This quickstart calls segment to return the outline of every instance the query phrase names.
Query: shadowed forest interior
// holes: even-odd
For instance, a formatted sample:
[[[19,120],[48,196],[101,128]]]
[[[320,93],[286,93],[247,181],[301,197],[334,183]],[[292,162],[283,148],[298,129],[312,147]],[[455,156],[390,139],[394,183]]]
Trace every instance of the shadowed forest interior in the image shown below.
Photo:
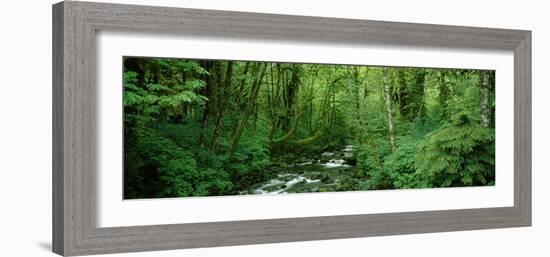
[[[314,64],[124,57],[124,199],[255,194],[276,194],[387,189],[427,188],[495,185],[495,72],[486,70],[415,68]]]

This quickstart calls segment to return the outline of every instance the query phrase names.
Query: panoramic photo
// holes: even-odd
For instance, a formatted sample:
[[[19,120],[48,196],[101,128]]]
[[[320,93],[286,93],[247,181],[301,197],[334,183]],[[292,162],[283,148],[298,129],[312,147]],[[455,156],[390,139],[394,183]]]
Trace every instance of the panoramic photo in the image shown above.
[[[168,198],[201,196],[260,195],[348,191],[481,186],[495,185],[495,71],[485,70],[367,66],[327,64],[279,63],[273,62],[123,57],[124,147],[124,199]]]

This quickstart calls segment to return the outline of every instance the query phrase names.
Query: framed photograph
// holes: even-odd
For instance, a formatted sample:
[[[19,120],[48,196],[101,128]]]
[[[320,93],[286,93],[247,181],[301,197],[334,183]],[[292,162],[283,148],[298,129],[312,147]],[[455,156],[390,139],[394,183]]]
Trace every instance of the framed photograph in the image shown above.
[[[53,5],[53,251],[64,256],[282,242],[531,226],[531,31],[280,15],[68,1]]]

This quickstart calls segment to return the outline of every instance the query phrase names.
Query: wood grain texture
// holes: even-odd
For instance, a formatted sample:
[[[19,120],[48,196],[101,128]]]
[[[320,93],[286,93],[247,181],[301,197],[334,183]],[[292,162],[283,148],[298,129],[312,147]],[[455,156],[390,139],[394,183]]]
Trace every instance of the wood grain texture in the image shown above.
[[[53,54],[52,61],[53,72],[52,77],[52,148],[52,172],[53,170],[52,179],[53,184],[52,197],[52,226],[53,224],[52,234],[53,242],[52,247],[53,251],[62,254],[65,243],[64,228],[64,203],[63,198],[65,194],[64,189],[63,145],[64,139],[63,108],[64,99],[63,98],[63,87],[64,69],[63,65],[64,55],[64,5],[61,3],[53,6],[53,10],[52,14],[53,20],[52,34],[54,35],[52,39],[52,50]]]
[[[62,255],[78,255],[251,244],[358,237],[527,226],[531,225],[531,33],[527,31],[358,20],[233,12],[66,1],[53,6],[53,251]],[[401,46],[514,51],[515,98],[514,107],[515,159],[514,207],[338,216],[182,224],[104,228],[96,226],[96,111],[96,56],[95,37],[98,30],[129,32],[146,32],[267,40],[281,40],[294,42],[339,43],[358,45],[397,45]]]
[[[531,61],[532,52],[531,47],[531,33],[529,32],[521,43],[517,47],[514,52],[514,188],[514,203],[515,207],[521,214],[520,216],[525,219],[525,223],[531,225],[532,211],[531,203],[531,178],[532,135],[531,126],[532,122],[531,99],[531,74],[532,70]]]

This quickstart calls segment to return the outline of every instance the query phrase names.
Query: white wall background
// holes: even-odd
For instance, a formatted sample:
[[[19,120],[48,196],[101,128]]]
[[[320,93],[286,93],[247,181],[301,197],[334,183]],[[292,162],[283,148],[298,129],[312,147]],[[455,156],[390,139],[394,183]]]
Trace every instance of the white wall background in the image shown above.
[[[269,0],[259,1],[234,0],[230,1],[218,0],[129,0],[123,1],[109,0],[113,2],[151,3],[198,8],[366,19],[525,29],[533,30],[533,228],[521,228],[381,237],[216,248],[125,254],[115,256],[173,256],[190,257],[237,256],[241,257],[344,256],[481,256],[549,256],[548,241],[550,237],[550,170],[546,161],[550,134],[550,124],[547,113],[550,108],[549,94],[550,78],[547,71],[550,67],[547,61],[550,56],[550,29],[545,1],[525,0],[521,1],[475,0],[447,1],[427,0],[394,0],[374,1],[354,0],[322,1],[308,0]],[[3,3],[0,12],[0,23],[2,34],[0,42],[0,198],[2,202],[0,212],[0,256],[56,256],[50,252],[51,242],[51,5],[55,1],[33,0],[20,0]]]

